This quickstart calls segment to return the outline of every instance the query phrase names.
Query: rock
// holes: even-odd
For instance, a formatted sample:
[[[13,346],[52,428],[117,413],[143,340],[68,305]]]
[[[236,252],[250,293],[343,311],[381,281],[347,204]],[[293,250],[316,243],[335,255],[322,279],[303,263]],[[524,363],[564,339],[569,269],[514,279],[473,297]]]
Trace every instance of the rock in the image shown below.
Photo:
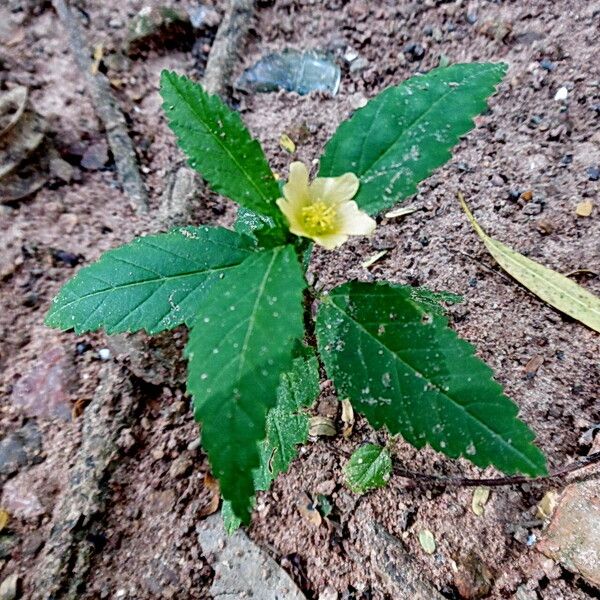
[[[72,361],[61,346],[53,346],[43,353],[34,364],[30,371],[15,383],[11,395],[12,404],[22,410],[27,416],[58,417],[66,420],[70,419],[71,411],[68,388],[72,377]]]
[[[190,457],[183,455],[173,461],[169,470],[169,476],[173,479],[178,479],[183,477],[192,469],[193,463]]]
[[[469,554],[465,560],[461,560],[457,571],[454,576],[454,581],[460,596],[466,600],[475,600],[486,597],[491,590],[493,582],[493,578],[490,570],[484,562],[475,554]]]
[[[18,574],[13,574],[4,579],[0,587],[0,600],[13,600],[17,598],[20,592],[20,579]]]
[[[413,61],[419,61],[424,57],[425,53],[425,48],[421,44],[415,43],[411,43],[404,46],[403,51],[408,60]]]
[[[98,355],[99,359],[103,361],[107,361],[111,359],[111,352],[109,348],[102,348],[98,350]]]
[[[324,91],[336,96],[339,89],[341,71],[338,65],[324,56],[314,51],[303,52],[287,49],[282,52],[266,55],[251,67],[245,70],[235,83],[235,87],[247,92],[270,92],[279,90],[294,91],[301,95],[305,95],[312,91]]]
[[[582,169],[586,169],[590,167],[597,167],[600,163],[600,144],[589,141],[575,145],[572,161],[575,166]]]
[[[104,168],[107,164],[109,160],[108,145],[105,140],[100,140],[90,145],[85,151],[80,162],[80,165],[87,170],[98,170]]]
[[[189,8],[188,13],[192,26],[196,29],[208,28],[209,29],[216,28],[221,21],[221,16],[217,10],[210,6],[204,5],[199,5],[201,6]]]
[[[378,523],[370,520],[362,532],[366,556],[370,561],[374,574],[381,580],[385,592],[395,600],[444,600],[443,596],[429,583],[424,579],[422,570],[408,553],[401,541],[390,534]]]
[[[29,421],[20,429],[4,437],[0,442],[0,477],[7,477],[12,475],[18,471],[21,467],[41,461],[42,438],[39,429],[34,421]]]
[[[0,559],[6,559],[10,557],[14,548],[17,546],[18,541],[16,537],[11,535],[0,535]]]
[[[23,478],[15,477],[5,484],[3,489],[1,502],[3,507],[12,515],[17,518],[25,520],[32,520],[42,515],[46,512],[37,495],[31,489],[31,484],[29,480]]]
[[[194,37],[193,27],[189,17],[184,11],[166,6],[145,6],[133,18],[129,25],[126,46],[127,54],[134,54],[139,51],[151,49],[161,50],[165,48],[182,47],[188,47],[193,43]]]
[[[546,58],[542,58],[544,59],[540,60],[539,65],[545,70],[550,72],[555,70],[556,68],[556,64]]]
[[[198,194],[199,186],[199,182],[195,173],[190,169],[186,167],[180,167],[176,172],[170,174],[166,187],[161,199],[158,218],[160,228],[168,229],[183,226],[189,224],[191,220],[192,203]]]
[[[78,265],[83,259],[82,255],[77,255],[71,252],[58,249],[60,250],[55,250],[52,254],[53,259],[57,262],[62,263],[72,268]]]
[[[542,205],[536,202],[530,202],[523,207],[522,212],[527,215],[532,216],[537,215],[541,213],[543,209]]]
[[[586,173],[588,176],[589,180],[594,181],[598,181],[600,178],[600,167],[596,166],[591,166],[593,167],[589,167],[586,169]]]
[[[351,63],[349,69],[350,73],[357,73],[362,71],[366,69],[369,65],[369,61],[363,57],[359,57]]]
[[[318,600],[338,600],[339,596],[338,592],[333,587],[329,586],[324,589],[320,593],[318,597]]]
[[[572,484],[565,489],[560,498],[549,525],[542,539],[537,545],[537,549],[569,570],[579,574],[593,585],[600,586],[600,518],[600,480],[595,479]]]
[[[285,571],[265,552],[256,545],[240,529],[229,537],[225,531],[221,515],[216,514],[201,522],[197,527],[198,539],[204,555],[215,572],[210,593],[221,600],[237,600],[241,598],[256,598],[262,600],[305,600],[305,597]]]
[[[554,99],[556,101],[563,102],[567,100],[568,96],[568,89],[564,86],[559,88],[555,94]]]

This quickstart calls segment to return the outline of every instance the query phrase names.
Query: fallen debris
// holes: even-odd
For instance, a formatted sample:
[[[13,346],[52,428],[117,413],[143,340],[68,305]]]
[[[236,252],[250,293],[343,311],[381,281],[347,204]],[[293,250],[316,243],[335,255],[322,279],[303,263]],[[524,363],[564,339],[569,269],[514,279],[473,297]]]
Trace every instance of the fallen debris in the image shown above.
[[[67,600],[79,598],[84,587],[94,548],[93,539],[106,508],[107,487],[106,480],[120,454],[118,444],[121,431],[131,419],[138,400],[126,370],[112,363],[107,363],[101,375],[101,381],[92,400],[83,413],[82,442],[70,473],[69,486],[58,500],[53,519],[54,524],[44,550],[44,554],[36,573],[35,589],[45,591],[38,597],[49,600],[58,597]]]
[[[27,88],[18,86],[0,95],[0,201],[7,204],[20,201],[34,194],[49,179],[49,158],[50,146],[46,139],[47,124],[44,119],[29,106]]]
[[[287,49],[280,53],[272,53],[262,58],[251,67],[245,70],[236,82],[235,87],[246,92],[271,92],[279,90],[283,90],[304,95],[312,91],[321,91],[336,95],[339,89],[341,74],[339,66],[325,56],[315,52],[300,52],[295,50]]]
[[[225,532],[221,515],[217,513],[198,524],[197,529],[199,542],[203,553],[216,573],[210,590],[213,597],[223,600],[237,600],[241,598],[259,598],[263,600],[306,600],[304,596],[287,573],[265,552],[256,545],[240,529],[230,536]]]
[[[574,483],[567,487],[557,501],[548,527],[542,539],[537,545],[537,549],[550,558],[559,562],[569,570],[579,574],[595,586],[600,586],[600,524],[600,479],[590,479],[590,480]]]
[[[366,556],[356,557],[363,561],[370,558],[371,567],[389,595],[396,600],[443,600],[443,596],[430,584],[424,580],[422,570],[409,555],[401,541],[387,532],[384,527],[375,521],[371,521],[366,526],[362,536],[365,541]]]
[[[211,49],[203,79],[203,86],[210,94],[224,95],[233,70],[234,65],[237,58],[237,54],[250,27],[254,11],[254,5],[253,0],[231,0],[228,12],[224,17],[219,27]]]
[[[131,200],[136,210],[140,214],[146,213],[148,209],[148,197],[137,164],[136,154],[128,134],[125,118],[110,90],[110,84],[105,75],[99,72],[93,73],[91,54],[87,45],[83,28],[77,17],[73,15],[65,0],[53,0],[53,5],[67,34],[72,54],[78,67],[86,79],[86,84],[97,114],[104,126],[108,142],[114,158],[118,176],[124,192]]]

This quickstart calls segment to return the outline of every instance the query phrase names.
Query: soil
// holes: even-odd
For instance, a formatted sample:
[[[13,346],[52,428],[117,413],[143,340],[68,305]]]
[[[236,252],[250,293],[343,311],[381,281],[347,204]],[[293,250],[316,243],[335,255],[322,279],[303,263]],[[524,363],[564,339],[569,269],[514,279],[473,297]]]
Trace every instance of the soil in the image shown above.
[[[600,163],[600,63],[598,59],[599,3],[537,0],[527,2],[443,1],[282,0],[257,3],[256,18],[235,75],[267,52],[287,48],[330,50],[342,66],[341,88],[335,97],[314,93],[303,97],[287,92],[234,96],[234,102],[272,161],[273,169],[284,177],[290,157],[278,144],[284,131],[298,143],[297,158],[313,162],[336,125],[365,100],[391,84],[438,65],[440,61],[506,61],[510,71],[476,127],[456,148],[453,158],[422,185],[406,204],[419,210],[403,218],[381,218],[375,237],[348,243],[339,252],[316,252],[311,273],[325,289],[352,278],[409,283],[462,294],[464,301],[449,310],[454,329],[476,346],[534,431],[553,468],[588,453],[590,440],[582,435],[600,421],[600,340],[597,334],[548,307],[499,271],[462,214],[455,193],[462,191],[489,234],[563,274],[584,269],[573,277],[592,291],[600,293],[600,238],[598,184],[587,171]],[[160,70],[167,68],[201,78],[214,31],[200,34],[200,43],[149,47],[121,64],[109,58],[125,39],[128,22],[146,3],[137,0],[78,3],[85,9],[90,43],[104,45],[104,67],[128,120],[150,197],[151,215],[140,219],[118,186],[113,164],[88,170],[79,165],[84,152],[104,138],[54,10],[42,0],[0,5],[0,87],[28,85],[34,108],[49,121],[53,144],[76,168],[70,184],[53,179],[32,198],[12,206],[0,205],[0,241],[2,249],[0,292],[0,434],[5,435],[34,420],[42,432],[43,452],[36,464],[23,467],[7,481],[31,502],[12,517],[7,530],[13,546],[0,562],[0,580],[16,572],[23,581],[23,598],[39,597],[32,580],[45,541],[55,523],[52,513],[80,440],[81,413],[97,385],[107,340],[102,333],[77,337],[45,328],[42,321],[52,297],[81,264],[89,264],[106,250],[154,229],[152,221],[168,178],[184,161],[164,120],[157,91]],[[395,477],[387,488],[358,498],[342,486],[343,456],[365,441],[384,438],[359,419],[352,436],[314,439],[271,491],[260,495],[249,535],[275,557],[310,599],[335,589],[341,598],[386,598],[386,591],[366,558],[373,519],[402,540],[421,574],[447,598],[528,598],[576,600],[599,596],[590,586],[541,555],[535,547],[542,530],[534,511],[546,488],[528,485],[494,489],[481,517],[471,511],[472,489],[424,490]],[[131,427],[131,440],[109,482],[110,505],[95,552],[84,598],[210,598],[211,568],[199,551],[196,534],[212,497],[204,482],[208,467],[181,383],[165,381],[162,385],[146,385],[138,422]],[[395,460],[414,471],[480,476],[466,461],[453,462],[430,450],[418,451],[398,441]],[[234,208],[200,184],[193,222],[232,225]],[[298,511],[302,494],[327,496],[334,509],[318,527]],[[326,384],[317,411],[340,416],[333,390]],[[433,533],[438,548],[430,556],[421,548],[417,534],[425,528]],[[366,63],[363,69],[350,69],[343,57],[352,48]],[[576,216],[576,204],[590,198],[595,204],[591,217]],[[33,388],[37,402],[20,403],[18,390]],[[488,583],[480,589],[470,581],[474,572],[486,571]],[[383,248],[388,254],[366,269],[360,263]],[[561,86],[568,90],[567,101],[554,99]],[[58,249],[80,258],[64,261]],[[186,9],[192,2],[173,2]],[[225,2],[214,3],[222,14]]]

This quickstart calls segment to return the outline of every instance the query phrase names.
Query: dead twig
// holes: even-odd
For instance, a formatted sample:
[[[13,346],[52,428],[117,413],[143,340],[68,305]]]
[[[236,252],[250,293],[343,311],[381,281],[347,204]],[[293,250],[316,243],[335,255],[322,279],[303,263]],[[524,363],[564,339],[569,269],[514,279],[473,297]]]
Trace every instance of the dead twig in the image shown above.
[[[400,477],[414,481],[422,484],[440,487],[474,487],[478,486],[497,487],[525,484],[545,484],[552,480],[563,478],[570,474],[592,465],[600,462],[600,452],[595,452],[568,465],[553,470],[546,476],[535,477],[521,476],[515,476],[491,478],[470,478],[462,476],[448,476],[424,473],[409,470],[394,464],[393,469],[394,474]],[[343,450],[331,447],[333,451],[346,458],[350,458],[349,454]]]
[[[72,12],[67,4],[66,0],[52,0],[53,5],[67,34],[71,51],[78,67],[85,76],[88,90],[97,114],[105,129],[108,142],[114,158],[118,176],[124,192],[131,200],[138,214],[146,213],[148,209],[148,200],[146,191],[138,168],[136,156],[132,142],[128,134],[127,125],[124,116],[111,92],[109,82],[105,75],[92,69],[92,62],[88,45],[85,40],[85,33],[79,19]]]
[[[108,364],[101,374],[101,381],[93,398],[83,413],[82,442],[70,472],[69,485],[60,498],[53,516],[53,526],[37,572],[35,588],[39,593],[35,598],[75,600],[80,597],[90,566],[90,560],[95,550],[94,540],[100,532],[100,523],[106,508],[107,482],[120,455],[118,442],[122,431],[130,421],[137,403],[137,398],[126,369],[115,364]]]
[[[230,0],[229,6],[225,16],[219,27],[210,52],[203,80],[203,87],[212,94],[224,95],[233,70],[238,51],[249,29],[254,10],[253,5],[253,0]]]
[[[457,487],[471,487],[478,486],[497,487],[524,484],[531,484],[546,483],[551,480],[562,478],[569,474],[596,463],[600,462],[600,452],[597,452],[578,460],[571,464],[554,470],[547,476],[532,478],[525,476],[521,476],[490,478],[470,478],[459,476],[444,476],[440,475],[415,472],[394,465],[394,473],[399,476],[423,483],[439,486],[448,487],[452,486]]]

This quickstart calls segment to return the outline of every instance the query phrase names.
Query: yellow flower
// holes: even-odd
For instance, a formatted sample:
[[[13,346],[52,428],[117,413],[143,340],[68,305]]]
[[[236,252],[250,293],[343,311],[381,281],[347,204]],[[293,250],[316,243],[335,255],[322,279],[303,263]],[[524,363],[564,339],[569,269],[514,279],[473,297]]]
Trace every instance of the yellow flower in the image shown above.
[[[359,180],[355,174],[347,173],[338,177],[317,178],[310,184],[307,167],[302,162],[293,162],[290,166],[289,179],[283,187],[284,198],[277,199],[277,204],[287,219],[290,231],[296,235],[313,239],[316,243],[330,250],[346,242],[350,235],[369,235],[375,230],[376,222],[360,209],[352,199],[359,189]]]

